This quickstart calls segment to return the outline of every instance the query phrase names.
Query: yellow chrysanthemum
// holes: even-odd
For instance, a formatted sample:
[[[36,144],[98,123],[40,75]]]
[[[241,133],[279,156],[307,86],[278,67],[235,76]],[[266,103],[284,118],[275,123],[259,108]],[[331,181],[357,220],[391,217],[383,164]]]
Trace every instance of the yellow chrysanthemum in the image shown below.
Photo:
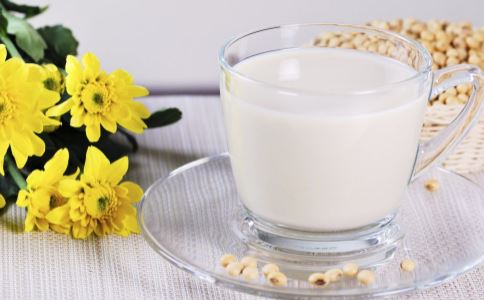
[[[117,70],[112,73],[108,74],[100,68],[100,62],[94,54],[88,53],[83,56],[84,68],[74,56],[67,56],[66,68],[67,72],[66,83],[67,92],[72,97],[47,111],[47,116],[59,116],[69,111],[72,116],[70,126],[77,127],[86,126],[86,133],[90,142],[95,142],[99,140],[102,127],[112,133],[116,132],[118,124],[123,127],[136,133],[141,133],[147,127],[143,120],[151,115],[144,105],[133,100],[134,97],[140,97],[148,95],[148,90],[143,87],[134,85],[131,75],[123,70]]]
[[[59,190],[63,196],[69,199],[67,204],[53,210],[49,217],[49,221],[58,224],[72,221],[72,234],[74,238],[85,239],[94,232],[98,236],[113,233],[124,236],[134,233],[139,233],[139,228],[136,217],[136,209],[133,204],[141,199],[144,191],[136,184],[129,181],[120,182],[128,169],[128,158],[124,157],[111,163],[101,151],[91,145],[87,151],[84,172],[79,180],[66,179],[61,182]]]
[[[0,194],[0,208],[3,208],[6,204],[5,197],[4,199],[3,195]]]
[[[23,168],[28,158],[33,155],[40,156],[45,152],[45,143],[35,134],[42,132],[44,125],[55,125],[60,122],[47,118],[42,111],[56,104],[60,98],[59,94],[45,89],[41,81],[40,74],[32,64],[27,64],[21,59],[16,57],[6,60],[7,52],[4,45],[0,45],[0,174],[4,176],[4,157],[9,147],[11,148],[13,154],[18,168]]]
[[[64,93],[65,87],[64,77],[62,73],[59,68],[53,64],[45,64],[41,66],[42,82],[45,88],[49,90],[57,92],[61,95]]]
[[[65,177],[64,174],[68,166],[69,154],[68,149],[60,149],[55,154],[45,165],[43,170],[35,170],[27,177],[27,188],[19,191],[17,201],[18,206],[27,208],[27,214],[25,220],[25,231],[31,231],[35,228],[41,231],[45,231],[50,228],[55,231],[61,233],[70,233],[70,223],[58,224],[49,224],[48,217],[52,209],[64,205],[68,200],[58,192],[59,182],[64,178],[75,178],[77,174]]]

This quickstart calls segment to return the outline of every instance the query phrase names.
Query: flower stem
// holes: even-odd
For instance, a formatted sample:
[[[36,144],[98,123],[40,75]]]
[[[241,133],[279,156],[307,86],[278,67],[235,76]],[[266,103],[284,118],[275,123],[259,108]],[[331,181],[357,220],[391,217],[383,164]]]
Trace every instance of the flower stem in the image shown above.
[[[20,189],[25,189],[27,185],[25,180],[24,178],[16,166],[13,160],[10,155],[7,154],[5,157],[5,161],[7,166],[7,170],[13,179],[14,181]]]
[[[7,49],[8,53],[13,57],[20,57],[21,59],[21,56],[19,52],[14,44],[7,34],[4,33],[0,33],[0,39],[3,43]]]

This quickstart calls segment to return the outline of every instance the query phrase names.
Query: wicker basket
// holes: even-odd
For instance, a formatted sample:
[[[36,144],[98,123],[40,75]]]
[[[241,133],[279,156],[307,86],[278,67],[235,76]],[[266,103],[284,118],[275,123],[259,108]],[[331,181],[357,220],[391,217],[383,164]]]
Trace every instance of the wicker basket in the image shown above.
[[[447,159],[444,163],[444,168],[461,173],[469,173],[484,170],[484,120],[482,117],[479,121],[460,144]],[[462,109],[463,105],[449,105],[435,104],[426,108],[427,110],[422,131],[422,140],[426,141],[434,136],[451,122]]]

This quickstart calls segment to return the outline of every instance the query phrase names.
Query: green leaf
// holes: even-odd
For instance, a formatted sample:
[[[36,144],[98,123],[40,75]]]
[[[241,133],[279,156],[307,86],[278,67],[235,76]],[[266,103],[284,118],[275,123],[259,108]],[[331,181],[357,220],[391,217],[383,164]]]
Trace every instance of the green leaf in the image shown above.
[[[7,12],[4,10],[2,10],[2,14],[8,20],[7,29],[8,34],[14,35],[17,46],[27,54],[31,58],[36,62],[40,61],[44,56],[44,50],[47,46],[42,37],[27,21]]]
[[[148,119],[144,120],[148,127],[149,128],[153,128],[165,126],[176,122],[181,119],[182,115],[182,113],[179,109],[175,108],[168,108],[166,109],[154,112]]]
[[[10,38],[7,32],[7,28],[8,22],[6,18],[4,16],[2,12],[3,8],[0,8],[0,41],[4,44],[6,48],[8,53],[13,57],[21,57],[21,55],[13,42]]]
[[[47,44],[47,48],[45,58],[49,60],[59,67],[63,68],[65,67],[66,59],[67,55],[77,55],[78,42],[73,35],[71,30],[61,25],[57,25],[53,26],[46,26],[38,29],[39,33]]]
[[[21,55],[16,48],[14,44],[7,34],[0,32],[0,40],[5,46],[7,50],[11,57],[22,57]]]
[[[4,15],[3,14],[3,10],[4,9],[0,8],[0,33],[6,35],[7,35],[7,30],[8,22]]]
[[[22,5],[14,3],[8,0],[1,0],[1,2],[6,10],[11,11],[13,11],[24,14],[25,18],[29,18],[40,14],[47,10],[48,6],[40,7],[38,6]]]
[[[10,198],[16,195],[17,194],[19,189],[15,183],[10,176],[0,176],[0,194],[1,194],[6,198]]]

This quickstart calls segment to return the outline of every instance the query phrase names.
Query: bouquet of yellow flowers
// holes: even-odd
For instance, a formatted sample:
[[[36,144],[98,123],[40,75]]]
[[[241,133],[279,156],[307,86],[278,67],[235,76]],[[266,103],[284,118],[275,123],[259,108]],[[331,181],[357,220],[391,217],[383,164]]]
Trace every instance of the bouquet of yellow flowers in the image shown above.
[[[133,99],[149,95],[148,89],[135,85],[130,74],[122,69],[109,73],[103,70],[97,57],[91,53],[84,54],[81,62],[76,57],[78,43],[69,29],[60,25],[35,28],[28,23],[28,19],[45,11],[45,7],[19,5],[7,0],[0,0],[0,207],[5,206],[7,199],[16,199],[16,206],[26,208],[25,230],[52,231],[83,239],[93,234],[99,236],[112,233],[124,236],[139,232],[134,204],[142,198],[143,191],[136,183],[122,180],[128,169],[127,154],[137,152],[137,143],[132,133],[141,134],[146,129],[171,124],[181,118],[181,112],[175,108],[168,108],[151,114],[144,105]]]

